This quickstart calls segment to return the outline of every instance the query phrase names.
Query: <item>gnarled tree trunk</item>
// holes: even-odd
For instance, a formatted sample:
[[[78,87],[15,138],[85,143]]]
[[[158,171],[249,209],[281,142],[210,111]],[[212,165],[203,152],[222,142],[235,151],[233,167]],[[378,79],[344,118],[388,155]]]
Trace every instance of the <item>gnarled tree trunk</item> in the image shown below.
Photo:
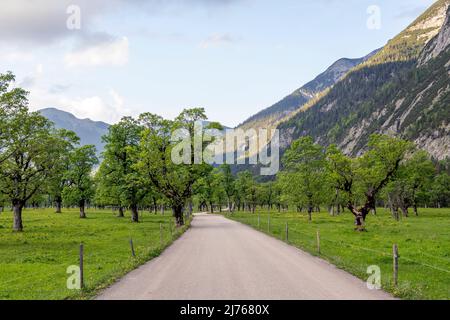
[[[348,209],[351,211],[355,218],[355,230],[358,231],[365,231],[365,228],[364,223],[367,215],[368,215],[372,208],[372,205],[369,199],[368,203],[367,201],[364,206],[359,209],[355,207],[352,203],[348,203]]]
[[[311,197],[309,197],[308,204],[308,220],[311,221],[312,221],[312,213],[314,209]]]
[[[79,204],[80,214],[80,218],[82,219],[86,218],[85,207],[85,200],[83,199],[81,200],[80,200]]]
[[[131,212],[131,221],[134,222],[139,222],[139,217],[138,208],[137,204],[133,204],[130,206]]]
[[[118,214],[117,217],[122,218],[124,217],[124,210],[122,206],[119,206],[118,210]]]
[[[176,225],[179,227],[183,226],[184,224],[183,207],[185,206],[178,204],[176,204],[172,206],[174,217],[176,221]]]
[[[17,200],[13,200],[13,204],[12,202],[13,208],[13,213],[14,217],[13,226],[13,231],[18,232],[22,232],[23,230],[22,215],[22,211],[24,204],[23,202]]]
[[[404,206],[401,206],[401,208],[403,215],[405,218],[409,217],[408,207],[406,205],[402,205]]]
[[[62,212],[61,208],[62,210],[62,198],[58,196],[58,197],[55,198],[55,205],[56,209],[55,213],[60,213]]]

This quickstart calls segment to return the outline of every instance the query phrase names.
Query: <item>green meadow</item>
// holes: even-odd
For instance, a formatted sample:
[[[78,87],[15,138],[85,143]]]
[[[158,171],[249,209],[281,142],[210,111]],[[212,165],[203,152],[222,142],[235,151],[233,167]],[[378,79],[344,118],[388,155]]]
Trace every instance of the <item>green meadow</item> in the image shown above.
[[[176,229],[171,214],[157,215],[147,212],[141,212],[141,223],[131,223],[129,214],[124,218],[118,218],[109,210],[87,210],[87,219],[80,219],[77,210],[64,210],[62,214],[56,214],[53,209],[24,210],[24,233],[12,233],[12,213],[8,211],[0,213],[0,299],[85,299],[94,296],[97,292],[136,267],[155,257],[187,228]],[[84,290],[67,290],[67,281],[70,274],[66,273],[69,266],[79,264],[79,251],[80,243],[84,244]],[[130,239],[132,239],[135,252],[134,258],[131,253]]]
[[[241,212],[225,215],[230,218],[236,220],[286,242],[286,223],[288,227],[288,243],[324,259],[364,280],[368,279],[367,267],[374,265],[380,267],[382,288],[398,297],[406,299],[450,299],[450,209],[420,209],[418,217],[412,215],[398,222],[393,219],[388,211],[383,209],[378,209],[377,215],[369,215],[366,222],[367,232],[354,232],[353,227],[353,216],[347,212],[338,216],[331,216],[327,213],[314,213],[312,221],[308,222],[307,214],[288,212],[271,212],[269,228],[269,213],[265,211],[258,211],[254,214]],[[394,287],[393,280],[393,244],[398,244],[399,252],[399,262],[398,285]],[[320,245],[320,254],[317,245],[317,231],[319,231]]]

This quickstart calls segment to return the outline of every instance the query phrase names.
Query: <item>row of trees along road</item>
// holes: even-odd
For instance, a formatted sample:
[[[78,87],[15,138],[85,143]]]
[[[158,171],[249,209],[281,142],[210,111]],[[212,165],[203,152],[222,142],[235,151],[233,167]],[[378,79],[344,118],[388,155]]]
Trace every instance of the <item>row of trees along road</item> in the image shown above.
[[[399,219],[399,210],[406,217],[411,206],[418,215],[417,206],[447,206],[450,198],[450,185],[448,160],[440,163],[432,162],[426,152],[415,150],[411,142],[382,135],[372,136],[365,153],[357,158],[345,155],[335,146],[323,147],[314,143],[311,137],[304,137],[294,142],[285,153],[282,161],[283,167],[274,181],[259,183],[248,170],[233,175],[230,165],[212,166],[195,160],[199,150],[204,154],[207,144],[196,145],[192,138],[196,133],[195,122],[206,120],[204,108],[186,109],[175,120],[167,120],[155,114],[145,113],[136,118],[125,117],[117,124],[110,126],[108,134],[103,137],[105,148],[100,166],[94,146],[80,146],[78,137],[72,132],[54,128],[53,124],[38,113],[28,111],[27,91],[11,87],[15,77],[10,73],[0,75],[0,207],[10,203],[14,214],[13,230],[23,231],[22,210],[27,205],[37,206],[52,203],[60,214],[62,206],[79,206],[81,219],[86,217],[85,207],[91,205],[118,208],[118,216],[123,218],[125,209],[130,209],[132,222],[139,222],[139,210],[145,208],[158,209],[171,208],[177,224],[184,225],[183,212],[187,205],[197,204],[200,210],[221,210],[225,206],[229,211],[244,210],[254,212],[258,206],[281,210],[289,207],[307,211],[310,219],[321,206],[327,206],[332,214],[338,214],[346,208],[355,216],[356,230],[363,230],[367,215],[379,205],[391,207],[394,218]],[[207,128],[223,129],[219,123],[211,123]],[[172,160],[174,153],[183,159],[182,164]],[[173,141],[174,130],[181,130],[182,135]],[[180,146],[179,140],[187,142]]]
[[[157,115],[147,113],[140,115],[137,120],[127,116],[117,124],[110,126],[108,134],[103,137],[105,148],[99,168],[95,147],[91,145],[79,146],[79,139],[73,132],[55,129],[53,124],[37,112],[30,112],[28,108],[27,92],[19,88],[11,88],[14,78],[13,73],[0,74],[0,163],[1,173],[0,190],[2,195],[0,201],[11,203],[14,213],[14,231],[23,231],[22,211],[27,203],[40,204],[45,197],[55,204],[57,214],[60,213],[63,205],[70,206],[77,205],[80,210],[80,218],[86,218],[85,205],[112,206],[119,208],[119,217],[123,217],[125,208],[130,209],[133,222],[139,222],[138,208],[153,205],[155,211],[158,205],[171,207],[178,226],[184,225],[183,210],[196,191],[194,186],[201,177],[207,177],[213,166],[204,163],[194,164],[197,150],[192,138],[196,134],[195,123],[206,119],[204,108],[186,109],[175,120],[167,120]],[[187,161],[180,164],[173,161],[173,154],[188,157]],[[203,129],[222,129],[219,123],[211,123]],[[173,140],[172,133],[176,130],[182,133],[179,140]],[[180,150],[180,140],[188,141]],[[201,154],[206,148],[208,143],[202,143]]]
[[[239,172],[236,177],[231,175],[230,168],[225,165],[210,171],[208,176],[204,177],[198,181],[197,203],[212,212],[214,206],[221,210],[222,205],[227,205],[230,211],[243,210],[254,212],[257,206],[270,210],[275,206],[279,211],[290,207],[300,211],[305,210],[311,220],[314,212],[319,211],[321,206],[328,207],[330,214],[335,215],[347,210],[354,215],[356,230],[364,230],[364,223],[370,211],[376,214],[376,205],[390,208],[395,219],[399,220],[399,209],[406,218],[409,214],[408,209],[413,208],[415,214],[418,215],[418,205],[440,207],[449,206],[450,194],[449,161],[433,162],[425,151],[415,149],[412,143],[404,140],[383,135],[373,135],[364,154],[358,157],[350,157],[344,154],[334,145],[325,148],[315,143],[311,137],[305,137],[293,142],[282,158],[283,168],[278,174],[275,181],[259,183],[249,171]]]
[[[13,73],[0,74],[0,188],[1,200],[11,203],[14,218],[13,225],[13,231],[23,231],[22,210],[28,202],[35,202],[38,195],[47,194],[53,198],[59,213],[64,198],[67,204],[79,204],[82,218],[84,214],[84,204],[88,199],[92,190],[91,174],[93,167],[98,161],[95,155],[95,148],[91,146],[78,147],[79,138],[72,132],[65,130],[56,130],[51,122],[36,112],[29,112],[28,107],[27,92],[20,88],[10,88],[15,79]]]
[[[196,122],[206,120],[204,108],[185,109],[175,120],[167,120],[157,115],[147,113],[141,114],[138,120],[128,117],[124,118],[117,124],[111,126],[108,133],[104,138],[105,145],[104,159],[96,175],[96,181],[98,181],[97,196],[97,203],[104,205],[114,205],[119,207],[119,216],[123,216],[123,207],[131,208],[133,222],[139,222],[138,207],[144,205],[152,205],[156,211],[158,202],[171,207],[178,226],[184,225],[184,217],[183,213],[187,203],[194,195],[196,182],[203,177],[208,177],[208,173],[212,170],[212,166],[204,163],[195,164],[195,146],[193,140]],[[187,139],[186,149],[179,150],[179,140],[173,140],[172,134],[175,130],[186,133],[180,139]],[[188,156],[187,162],[179,163],[173,160],[173,154]],[[223,129],[218,123],[210,123],[207,128]],[[202,144],[201,152],[205,151],[207,144]]]

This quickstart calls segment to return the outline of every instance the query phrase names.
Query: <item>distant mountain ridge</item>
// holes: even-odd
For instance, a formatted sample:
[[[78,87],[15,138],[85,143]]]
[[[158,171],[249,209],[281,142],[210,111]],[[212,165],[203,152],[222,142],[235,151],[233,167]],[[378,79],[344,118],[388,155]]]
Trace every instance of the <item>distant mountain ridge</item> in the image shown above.
[[[279,121],[289,117],[293,113],[301,108],[305,104],[316,97],[318,94],[331,87],[344,77],[351,69],[366,61],[376,54],[380,50],[378,49],[361,58],[352,59],[348,58],[341,58],[335,62],[322,73],[320,74],[314,79],[270,107],[259,112],[245,121],[241,125],[237,126],[244,129],[255,128],[253,129],[275,127]]]
[[[306,91],[315,95],[332,86],[340,80],[353,68],[363,63],[375,55],[380,49],[378,49],[361,58],[352,59],[346,58],[342,58],[338,60],[330,66],[327,70],[305,85],[303,86],[301,90],[306,90]]]
[[[48,108],[39,110],[42,115],[54,123],[56,128],[61,128],[73,131],[79,136],[81,145],[95,145],[97,149],[97,154],[100,155],[104,148],[104,145],[101,139],[102,136],[108,133],[109,124],[101,121],[94,121],[90,119],[79,119],[72,114],[55,108]]]

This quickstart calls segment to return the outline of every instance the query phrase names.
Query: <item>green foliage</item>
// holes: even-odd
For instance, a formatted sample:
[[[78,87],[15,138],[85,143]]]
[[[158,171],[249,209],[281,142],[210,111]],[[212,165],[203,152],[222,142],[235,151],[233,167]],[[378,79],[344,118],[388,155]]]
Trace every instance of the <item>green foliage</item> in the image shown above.
[[[238,202],[239,207],[242,205],[243,208],[247,208],[252,211],[254,211],[256,207],[257,203],[257,184],[252,174],[248,171],[243,171],[238,173],[235,182],[236,194],[239,195]]]
[[[417,216],[418,213],[417,208],[418,203],[423,201],[430,196],[426,195],[430,188],[433,177],[435,173],[435,169],[433,164],[428,155],[425,151],[416,151],[411,157],[401,164],[394,180],[390,182],[386,188],[384,197],[387,201],[393,212],[395,218],[400,219],[397,212],[399,207],[402,211],[404,216],[408,216],[408,208],[412,206]]]
[[[22,209],[32,198],[36,199],[39,193],[52,189],[52,183],[60,177],[62,162],[68,149],[72,143],[76,141],[76,137],[72,133],[65,131],[56,131],[51,122],[36,112],[28,112],[27,92],[19,88],[10,89],[14,76],[10,73],[0,75],[0,161],[0,190],[4,199],[10,202],[14,209],[14,220],[13,229],[21,232],[23,228],[22,217]]]
[[[227,197],[228,205],[228,210],[232,212],[232,204],[233,198],[236,192],[235,185],[235,179],[232,173],[230,165],[226,164],[222,164],[219,169],[220,179],[222,183],[222,186]]]
[[[322,203],[325,194],[328,190],[327,178],[325,164],[325,154],[322,146],[313,143],[312,137],[304,137],[293,142],[291,146],[286,152],[283,159],[284,171],[279,174],[279,179],[283,192],[283,199],[298,207],[306,207],[310,216],[314,208]]]
[[[441,173],[435,177],[431,187],[431,198],[432,202],[434,202],[436,206],[441,207],[445,207],[450,205],[450,176],[445,173]]]
[[[347,202],[346,206],[355,216],[355,223],[360,231],[363,229],[363,223],[370,210],[374,210],[376,205],[376,198],[387,184],[394,179],[405,156],[409,152],[413,149],[412,143],[401,139],[394,138],[384,135],[371,135],[368,147],[368,151],[360,157],[352,159],[346,156],[334,146],[330,147],[327,153],[328,167],[332,183],[336,189],[342,192]],[[358,203],[362,203],[361,207],[357,208]]]
[[[75,146],[79,144],[79,139],[74,132],[63,129],[59,129],[56,133],[59,138],[59,158],[56,162],[53,168],[50,176],[47,180],[48,185],[47,192],[53,202],[55,203],[57,212],[60,213],[61,209],[62,201],[62,192],[64,188],[68,182],[66,178],[67,171],[69,170],[70,164],[70,153],[74,150]]]
[[[215,212],[214,211],[214,205],[216,204],[220,206],[222,205],[226,195],[223,183],[223,177],[220,170],[211,168],[210,167],[210,171],[196,181],[193,186],[194,193],[197,194],[199,203],[202,204],[206,204],[209,208],[211,213]]]
[[[2,151],[6,158],[1,164],[2,192],[7,195],[10,200],[13,204],[17,204],[23,207],[26,201],[30,199],[34,194],[45,187],[46,181],[51,175],[53,169],[58,163],[60,150],[59,146],[61,141],[57,135],[51,132],[52,126],[46,119],[36,113],[28,113],[26,109],[15,114],[12,120],[7,123],[13,127],[8,138],[8,146]]]
[[[196,155],[202,154],[207,145],[201,142],[199,146],[195,144],[194,136],[202,138],[202,132],[196,132],[195,122],[207,119],[203,108],[185,109],[174,121],[166,120],[156,115],[145,114],[140,117],[144,126],[139,147],[138,159],[133,166],[138,171],[142,178],[150,182],[168,201],[174,212],[178,225],[183,225],[183,211],[187,201],[193,196],[192,190],[193,184],[210,170],[210,166],[202,162],[197,162]],[[178,139],[173,139],[172,134],[176,129],[179,134]],[[181,164],[174,160],[183,159]]]
[[[74,149],[69,156],[69,167],[64,178],[67,180],[67,184],[64,188],[62,194],[63,200],[66,205],[78,205],[80,208],[80,217],[85,218],[84,208],[86,203],[91,200],[94,195],[95,189],[94,189],[92,173],[94,167],[98,162],[95,146],[91,145],[87,145]]]
[[[133,212],[132,221],[138,222],[139,220],[137,209],[138,206],[151,188],[144,188],[150,184],[144,182],[134,165],[139,155],[140,134],[144,128],[136,120],[130,117],[125,117],[117,124],[110,126],[108,134],[103,137],[105,144],[105,149],[103,153],[103,161],[97,174],[98,188],[97,201],[104,203],[121,207],[131,207]]]

